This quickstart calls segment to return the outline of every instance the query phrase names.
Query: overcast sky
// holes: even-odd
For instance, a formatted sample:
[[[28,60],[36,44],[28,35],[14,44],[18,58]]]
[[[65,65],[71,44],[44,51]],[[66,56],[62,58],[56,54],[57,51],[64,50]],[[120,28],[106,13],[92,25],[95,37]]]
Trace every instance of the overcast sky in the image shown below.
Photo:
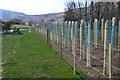
[[[70,0],[0,0],[0,9],[4,9],[9,10],[21,12],[31,15],[36,14],[45,14],[50,13],[63,12],[65,7],[65,3],[69,1],[72,1]],[[98,0],[101,1],[120,1],[118,0]],[[86,1],[86,0],[80,0],[79,1]],[[90,1],[92,0],[89,0],[88,0],[87,1]],[[76,1],[78,1],[79,0],[75,0]],[[94,1],[96,0],[93,0]]]
[[[30,15],[35,14],[40,14],[53,13],[60,12],[64,11],[65,6],[65,2],[67,2],[70,0],[0,0],[0,8],[3,9],[15,11],[22,12]]]

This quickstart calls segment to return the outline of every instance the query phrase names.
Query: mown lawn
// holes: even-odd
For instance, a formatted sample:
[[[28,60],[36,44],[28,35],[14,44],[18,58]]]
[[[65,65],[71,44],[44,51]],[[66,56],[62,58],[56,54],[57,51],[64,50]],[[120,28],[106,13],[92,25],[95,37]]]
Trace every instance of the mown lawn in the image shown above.
[[[23,35],[4,35],[3,38],[3,57],[3,78],[41,78],[45,77],[50,78],[77,78],[76,75],[73,74],[73,70],[72,69],[69,65],[65,63],[61,60],[59,55],[50,48],[45,42],[37,33],[33,32],[29,32],[25,31]],[[79,74],[78,76],[82,78],[83,77]]]
[[[27,28],[31,28],[31,26],[23,25],[12,25],[11,28],[23,28],[21,29]]]

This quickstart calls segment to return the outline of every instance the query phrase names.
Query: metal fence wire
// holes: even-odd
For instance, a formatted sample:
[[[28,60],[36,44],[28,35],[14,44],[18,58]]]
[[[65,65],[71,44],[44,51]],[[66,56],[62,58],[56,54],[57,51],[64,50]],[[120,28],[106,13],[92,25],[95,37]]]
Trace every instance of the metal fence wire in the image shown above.
[[[41,35],[52,48],[60,53],[61,58],[65,58],[65,60],[69,62],[72,66],[73,64],[74,74],[75,74],[76,69],[79,69],[83,71],[88,77],[97,78],[120,78],[120,65],[119,61],[120,57],[120,21],[118,26],[116,25],[115,24],[115,17],[112,18],[114,19],[104,21],[104,19],[103,18],[100,22],[96,19],[94,20],[94,24],[91,24],[91,22],[86,22],[83,20],[80,21],[82,22],[67,21],[69,22],[40,22],[39,26],[35,26],[33,29]]]

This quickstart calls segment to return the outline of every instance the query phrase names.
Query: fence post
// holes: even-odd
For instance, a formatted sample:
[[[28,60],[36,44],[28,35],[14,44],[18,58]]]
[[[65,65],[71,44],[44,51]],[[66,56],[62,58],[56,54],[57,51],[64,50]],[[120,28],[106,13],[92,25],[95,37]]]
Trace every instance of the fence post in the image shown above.
[[[73,22],[73,25],[71,29],[72,33],[71,37],[72,35],[72,55],[74,51],[74,33],[73,35],[74,31],[74,26],[73,28],[74,24]]]
[[[52,36],[53,40],[52,38],[52,44],[55,44],[54,43],[55,37],[54,32],[55,34],[55,24],[54,26],[55,22],[53,22],[52,25]],[[53,45],[51,45],[53,46],[55,45]]]
[[[97,48],[98,36],[98,24],[97,26],[98,22],[97,19],[95,19],[94,24],[94,47]]]
[[[66,49],[68,49],[68,22],[66,22],[65,26],[66,24]]]
[[[58,27],[58,22],[56,22],[56,31],[57,39],[57,43],[58,45],[59,37],[59,33],[58,29],[59,25]]]
[[[72,26],[72,21],[70,21],[70,42],[69,40],[70,44],[69,42],[69,49],[71,54],[71,48],[72,44],[71,46],[72,40],[72,36],[71,38],[72,30],[71,32]]]
[[[112,44],[110,42],[109,47],[109,78],[112,78],[112,66],[111,68],[112,62]]]
[[[39,30],[38,26],[37,25],[37,34]]]
[[[54,25],[54,48],[56,48],[57,37],[56,30],[56,26],[57,22],[55,22]]]
[[[44,32],[43,34],[44,30],[44,21],[42,24],[42,38],[43,36]]]
[[[65,26],[66,24],[66,49],[68,49],[68,31],[69,33],[68,29],[68,25],[69,27],[68,23],[70,22],[66,22]]]
[[[40,36],[41,34],[41,22],[39,26],[40,26]]]
[[[72,39],[71,37],[72,41],[72,49],[73,61],[73,72],[75,75],[76,71],[75,73],[76,68],[75,61],[75,55],[76,51],[75,53],[76,49],[76,46],[75,48],[76,44],[76,41],[74,31],[74,27],[72,25],[71,30],[72,31],[71,34]],[[73,25],[76,25],[73,23],[72,21]]]
[[[55,23],[53,21],[52,26],[52,50],[54,47],[54,39],[55,41],[54,37],[55,39],[54,30],[55,32],[54,25]]]
[[[36,28],[35,32],[37,32],[37,27],[35,26]]]
[[[80,60],[82,60],[82,22],[81,20],[80,27]]]
[[[45,35],[45,23],[43,21],[43,38]]]
[[[39,33],[39,26],[37,24],[38,30],[38,35]]]
[[[57,43],[57,22],[55,22],[55,43]],[[56,46],[56,45],[55,44],[55,46]]]
[[[42,36],[43,38],[44,30],[44,21],[42,24]]]
[[[48,45],[49,37],[49,30],[47,28],[46,31],[47,29],[46,33],[47,32],[46,38],[47,40],[46,39]]]
[[[105,76],[106,72],[106,53],[107,47],[106,49],[107,43],[107,31],[108,23],[108,19],[105,23],[105,27],[104,31],[105,29],[104,34],[104,56],[103,60],[104,58],[103,65],[103,73]]]
[[[39,29],[39,36],[40,34],[40,27]]]
[[[50,23],[50,41],[52,41],[52,23]]]
[[[63,24],[65,23],[62,23],[61,28],[61,58],[62,60],[63,48],[64,43],[63,30]]]
[[[117,23],[119,23],[118,28],[118,49],[119,51],[118,50],[119,55],[118,60],[118,67],[120,70],[120,21]],[[120,71],[118,71],[119,76],[120,75]]]
[[[57,36],[58,40],[58,48],[60,51],[61,47],[60,41],[61,43],[60,39],[60,35],[61,31],[60,27],[60,23],[58,23],[57,34],[58,32],[58,38]]]
[[[75,48],[76,44],[76,38],[74,34],[73,41],[73,62],[74,74],[77,72],[75,72],[76,68],[75,59],[76,47]]]

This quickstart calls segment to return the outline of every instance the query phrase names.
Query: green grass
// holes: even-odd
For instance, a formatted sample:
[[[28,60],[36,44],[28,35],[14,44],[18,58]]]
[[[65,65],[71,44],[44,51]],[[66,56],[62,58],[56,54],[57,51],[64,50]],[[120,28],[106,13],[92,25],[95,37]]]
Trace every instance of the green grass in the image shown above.
[[[4,35],[3,38],[3,63],[6,63],[3,66],[3,78],[46,78],[44,77],[51,78],[76,78],[76,75],[73,74],[73,70],[69,65],[65,63],[61,60],[59,55],[50,48],[40,36],[36,33],[32,32],[30,33],[26,31],[25,33],[24,31],[24,35]],[[78,76],[82,79],[82,76],[79,74]]]
[[[12,25],[11,28],[23,28],[21,29],[27,28],[31,28],[31,26],[23,25]]]

